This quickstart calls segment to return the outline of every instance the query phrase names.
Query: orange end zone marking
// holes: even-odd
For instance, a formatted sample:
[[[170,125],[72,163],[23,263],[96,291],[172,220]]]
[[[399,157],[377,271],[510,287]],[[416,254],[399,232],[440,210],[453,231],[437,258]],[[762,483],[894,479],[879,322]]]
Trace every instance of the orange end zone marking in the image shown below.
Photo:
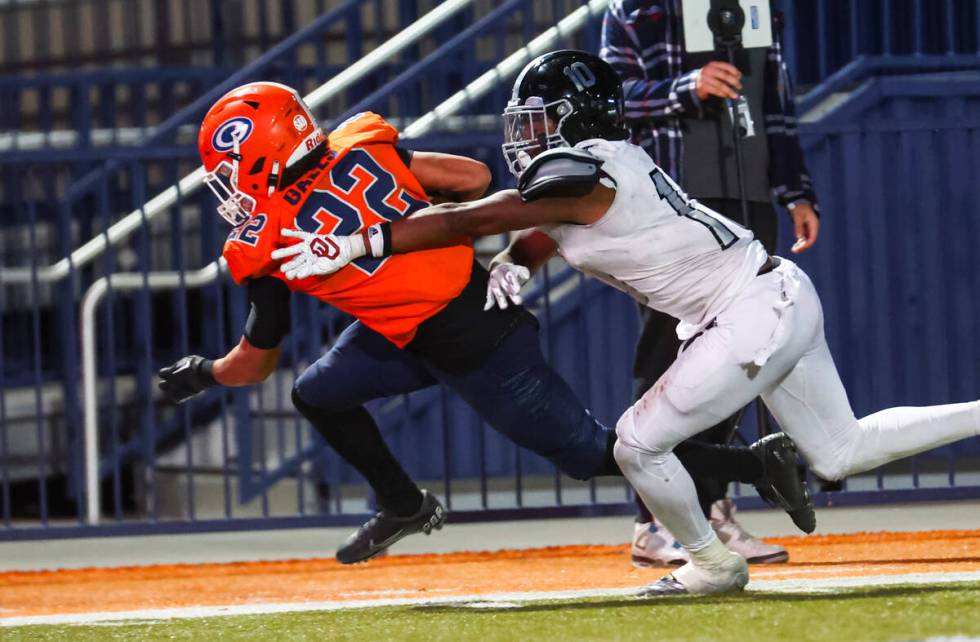
[[[175,565],[0,573],[0,618],[61,613],[79,613],[240,604],[357,600],[394,597],[441,597],[457,595],[636,587],[662,576],[664,569],[634,570],[629,564],[629,546],[573,546],[486,552],[391,556],[355,566],[344,566],[331,559],[249,562],[226,564]],[[912,533],[866,533],[772,539],[790,549],[791,563],[753,568],[753,579],[810,579],[918,573],[980,571],[980,530]]]

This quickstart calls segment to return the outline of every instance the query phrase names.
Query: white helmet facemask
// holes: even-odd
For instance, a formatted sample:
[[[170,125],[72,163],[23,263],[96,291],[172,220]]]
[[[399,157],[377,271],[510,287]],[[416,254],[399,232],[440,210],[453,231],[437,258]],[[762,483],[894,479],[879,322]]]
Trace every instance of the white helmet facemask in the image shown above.
[[[241,225],[249,220],[256,207],[256,202],[254,198],[238,189],[238,177],[240,153],[239,141],[235,138],[233,145],[233,150],[230,155],[231,161],[223,160],[216,166],[214,170],[205,174],[204,182],[220,202],[217,208],[218,213],[234,227]]]
[[[528,98],[522,106],[512,99],[503,112],[504,126],[504,143],[501,147],[509,169],[518,179],[536,154],[557,147],[570,146],[560,133],[563,120],[572,112],[572,107],[568,100],[564,99],[545,104],[540,97],[533,96]],[[556,123],[554,116],[558,118]]]

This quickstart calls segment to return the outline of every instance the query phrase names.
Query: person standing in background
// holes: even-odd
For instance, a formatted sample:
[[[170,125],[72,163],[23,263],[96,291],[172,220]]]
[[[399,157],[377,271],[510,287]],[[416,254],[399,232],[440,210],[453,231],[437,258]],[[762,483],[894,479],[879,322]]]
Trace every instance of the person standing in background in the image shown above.
[[[734,66],[722,60],[723,52],[685,53],[681,0],[613,0],[604,16],[600,56],[613,66],[623,82],[625,113],[633,143],[641,146],[694,200],[751,229],[770,254],[776,254],[778,222],[773,199],[789,211],[795,230],[794,254],[805,251],[815,243],[819,229],[816,196],[804,162],[796,130],[795,106],[791,83],[782,54],[782,15],[774,14],[772,47],[739,50]],[[727,484],[694,475],[701,506],[723,543],[752,563],[786,562],[789,555],[783,547],[765,544],[746,532],[735,519],[735,505],[727,496]],[[674,360],[681,346],[676,334],[677,319],[645,307],[641,311],[643,325],[634,362],[635,396],[651,388]],[[634,530],[632,558],[635,567],[686,563],[687,553],[637,499],[640,512]],[[727,104],[735,104],[742,126],[743,181],[748,220],[743,217],[732,142],[732,116]],[[715,443],[727,442],[737,427],[737,415],[700,434],[697,439]]]

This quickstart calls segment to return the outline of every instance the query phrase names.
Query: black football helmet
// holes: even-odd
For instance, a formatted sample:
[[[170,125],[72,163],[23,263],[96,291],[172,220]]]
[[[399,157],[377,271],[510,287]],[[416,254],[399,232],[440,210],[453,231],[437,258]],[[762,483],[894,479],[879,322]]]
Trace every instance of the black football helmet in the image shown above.
[[[573,146],[581,141],[596,138],[619,140],[629,137],[624,121],[622,84],[619,77],[610,65],[595,55],[579,50],[561,50],[545,54],[528,63],[516,79],[511,98],[504,112],[505,141],[502,147],[510,172],[519,177],[532,158],[542,150],[564,146]]]

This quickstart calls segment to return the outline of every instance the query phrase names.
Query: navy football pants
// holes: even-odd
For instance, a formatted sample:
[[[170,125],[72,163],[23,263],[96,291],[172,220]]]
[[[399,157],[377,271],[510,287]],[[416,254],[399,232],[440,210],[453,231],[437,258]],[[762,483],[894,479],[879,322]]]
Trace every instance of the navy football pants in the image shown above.
[[[458,376],[439,370],[411,352],[400,349],[380,335],[357,321],[340,335],[331,350],[301,374],[296,383],[295,394],[305,403],[328,412],[342,412],[362,406],[370,400],[416,391],[440,383],[452,389],[476,410],[489,425],[519,445],[548,459],[567,475],[577,479],[590,479],[606,462],[610,431],[591,416],[565,382],[544,360],[539,344],[537,328],[527,323],[510,333],[480,368]]]

